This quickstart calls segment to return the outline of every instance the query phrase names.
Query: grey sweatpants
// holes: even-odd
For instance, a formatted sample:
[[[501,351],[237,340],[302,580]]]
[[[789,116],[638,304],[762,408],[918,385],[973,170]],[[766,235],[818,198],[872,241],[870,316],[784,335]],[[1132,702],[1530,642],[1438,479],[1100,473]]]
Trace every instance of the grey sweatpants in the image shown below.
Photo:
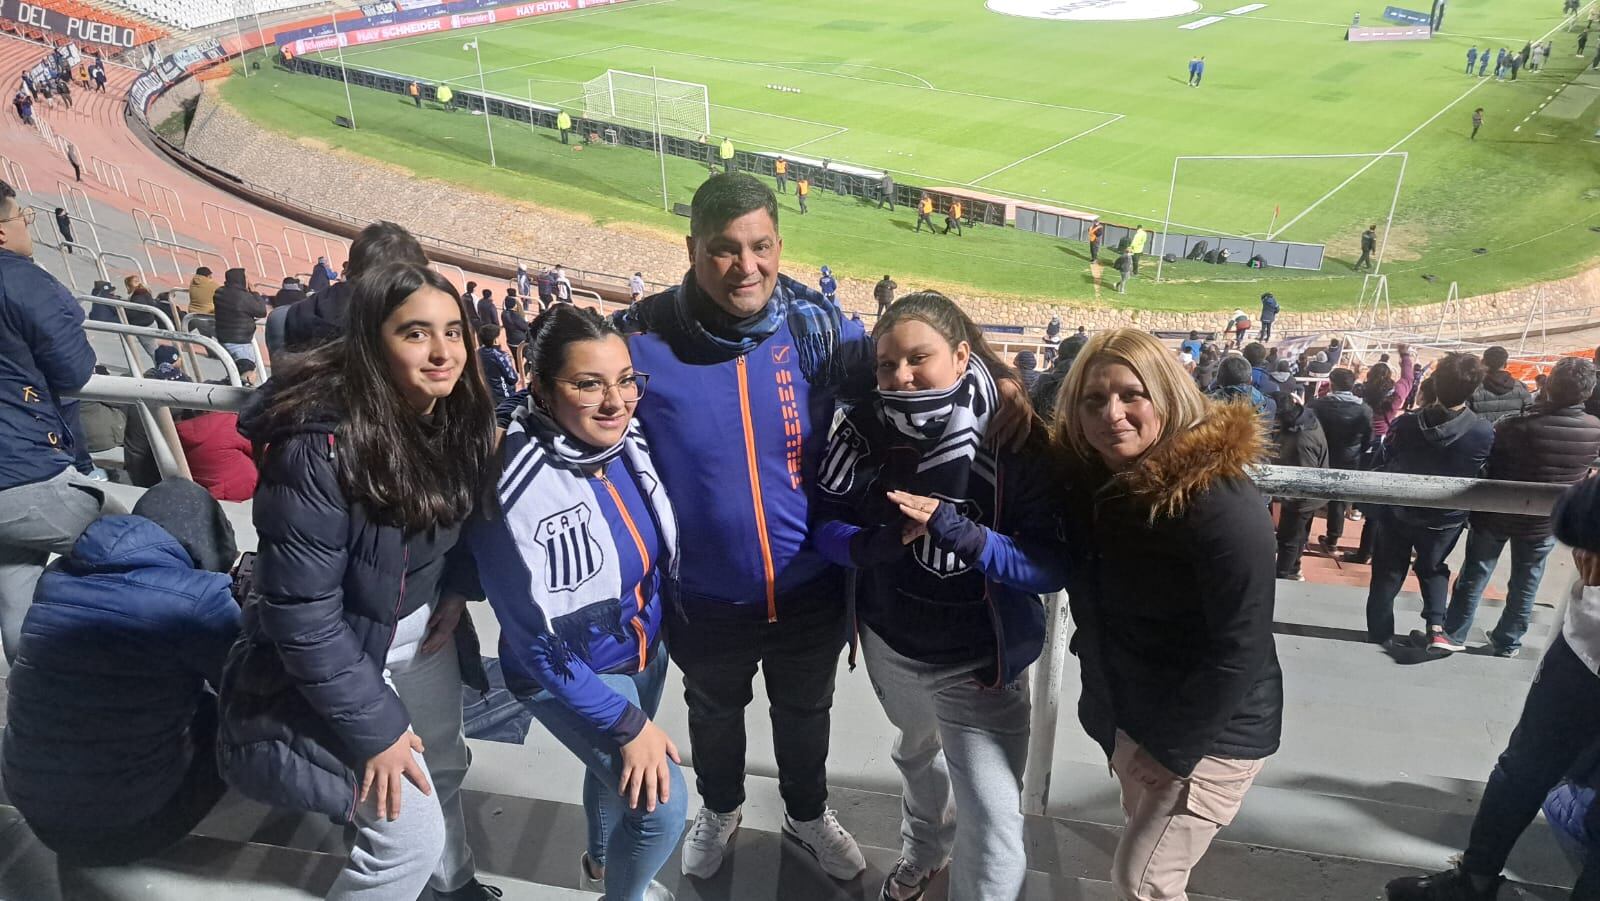
[[[1000,689],[985,688],[972,677],[979,663],[950,666],[921,663],[898,654],[868,628],[861,629],[861,644],[870,680],[888,718],[898,731],[892,757],[902,776],[902,855],[919,869],[936,870],[956,856],[951,867],[949,897],[953,901],[1013,901],[1021,895],[1026,870],[1023,818],[1019,804],[1029,736],[1030,706],[1026,675]]]
[[[122,505],[106,496],[98,483],[69,466],[56,476],[46,480],[0,491],[0,641],[8,664],[17,656],[24,617],[32,602],[35,587],[51,554],[66,554],[86,527],[102,515],[125,513]]]
[[[398,623],[384,673],[411,716],[411,728],[423,742],[425,752],[417,757],[431,784],[433,794],[425,796],[408,780],[403,780],[401,815],[392,822],[376,814],[375,792],[357,809],[355,842],[345,867],[326,896],[329,901],[411,901],[421,895],[425,885],[446,892],[462,887],[476,872],[467,840],[459,790],[471,759],[463,733],[460,671],[454,641],[432,654],[418,655],[431,607],[425,606]]]

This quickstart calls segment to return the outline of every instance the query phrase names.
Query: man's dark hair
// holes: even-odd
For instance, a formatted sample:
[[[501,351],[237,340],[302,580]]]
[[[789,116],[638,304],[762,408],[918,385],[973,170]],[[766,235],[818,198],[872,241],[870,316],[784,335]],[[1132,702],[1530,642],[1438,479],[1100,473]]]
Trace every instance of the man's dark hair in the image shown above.
[[[489,324],[485,324],[478,327],[477,334],[480,347],[493,347],[497,345],[500,335],[501,328],[497,325]]]
[[[353,281],[369,268],[381,263],[408,263],[427,268],[429,262],[419,243],[404,227],[392,222],[380,220],[369,225],[362,230],[352,244],[346,273],[348,280]]]
[[[1198,340],[1199,335],[1197,330],[1190,330],[1188,334],[1188,340]]]
[[[1554,407],[1565,407],[1580,404],[1593,394],[1597,381],[1596,370],[1593,363],[1581,358],[1565,357],[1556,364],[1545,383],[1541,398]]]
[[[1482,363],[1489,371],[1497,371],[1505,368],[1509,359],[1508,351],[1502,346],[1495,345],[1486,349],[1482,356]]]
[[[1455,407],[1465,403],[1482,383],[1486,371],[1479,358],[1471,353],[1453,352],[1445,356],[1439,363],[1430,377],[1437,402],[1447,407]]]
[[[1328,376],[1331,390],[1341,392],[1349,392],[1353,390],[1355,383],[1355,375],[1353,371],[1347,368],[1340,367],[1332,370]]]
[[[1250,385],[1252,378],[1250,362],[1243,357],[1231,356],[1222,361],[1219,367],[1216,379],[1217,386],[1226,387],[1236,385]]]
[[[1242,351],[1244,357],[1252,367],[1260,367],[1264,362],[1268,355],[1267,348],[1259,342],[1251,342],[1244,347]]]
[[[195,271],[196,276],[210,277],[212,274],[212,270],[208,267],[204,266],[200,266]]]
[[[778,206],[773,192],[762,182],[745,173],[722,173],[708,178],[696,191],[692,200],[690,221],[692,237],[707,238],[719,232],[735,219],[757,210],[765,210],[771,218],[776,229],[779,219]]]
[[[16,190],[7,182],[0,179],[0,205],[4,205],[6,201],[16,198]]]

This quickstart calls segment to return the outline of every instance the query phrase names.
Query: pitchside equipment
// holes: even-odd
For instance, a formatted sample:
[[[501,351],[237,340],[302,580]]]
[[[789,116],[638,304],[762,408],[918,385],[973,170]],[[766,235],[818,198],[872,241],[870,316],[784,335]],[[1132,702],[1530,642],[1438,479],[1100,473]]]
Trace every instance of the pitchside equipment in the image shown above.
[[[608,70],[603,74],[584,83],[584,110],[587,117],[620,123],[653,130],[658,127],[657,117],[659,109],[659,128],[664,132],[700,139],[711,134],[710,109],[706,85],[617,70]]]

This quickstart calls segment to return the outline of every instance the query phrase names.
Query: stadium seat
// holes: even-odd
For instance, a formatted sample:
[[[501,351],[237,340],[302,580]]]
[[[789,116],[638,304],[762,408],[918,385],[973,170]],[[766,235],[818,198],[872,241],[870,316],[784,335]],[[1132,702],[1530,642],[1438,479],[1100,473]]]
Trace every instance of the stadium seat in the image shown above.
[[[167,36],[168,31],[142,19],[133,18],[119,13],[105,4],[92,4],[78,0],[34,0],[36,5],[72,16],[88,19],[112,25],[133,28],[135,32],[135,44],[142,44]]]
[[[236,18],[243,14],[255,15],[314,5],[313,0],[254,0],[244,12],[233,0],[117,0],[113,2],[94,4],[99,8],[118,7],[148,18],[185,30],[205,27]],[[51,0],[52,4],[64,0]]]

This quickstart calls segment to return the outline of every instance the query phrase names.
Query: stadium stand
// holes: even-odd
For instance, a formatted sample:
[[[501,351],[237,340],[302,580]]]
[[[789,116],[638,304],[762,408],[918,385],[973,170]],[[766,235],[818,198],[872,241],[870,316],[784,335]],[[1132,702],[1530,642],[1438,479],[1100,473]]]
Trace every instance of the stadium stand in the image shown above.
[[[1464,832],[1471,812],[1461,797],[1478,791],[1538,662],[1459,656],[1451,678],[1413,669],[1402,679],[1370,649],[1340,636],[1361,620],[1360,577],[1308,562],[1309,585],[1280,589],[1277,619],[1294,714],[1290,741],[1195,881],[1197,900],[1282,901],[1284,885],[1320,885],[1323,898],[1367,897],[1389,876],[1420,866],[1435,867]],[[85,95],[74,109],[36,109],[49,132],[28,130],[11,115],[0,126],[0,174],[40,208],[65,205],[80,214],[78,244],[70,258],[42,214],[35,227],[40,262],[65,280],[141,275],[156,293],[183,290],[195,265],[244,265],[262,292],[278,274],[307,273],[318,255],[334,258],[357,221],[334,210],[305,210],[286,199],[222,189],[227,175],[180,164],[129,129],[121,108],[136,71],[112,65],[107,93]],[[478,741],[467,802],[486,881],[513,887],[508,896],[527,899],[588,897],[548,886],[570,884],[582,839],[578,768],[536,729],[527,747]],[[250,886],[240,897],[314,898],[340,863],[344,837],[323,819],[272,810],[232,796],[179,849],[122,874],[166,899],[215,898],[217,889]],[[1048,817],[1031,816],[1029,898],[1109,898],[1104,874],[1120,813],[1096,750],[1086,747],[1068,712],[1048,791]],[[899,802],[885,752],[892,739],[862,679],[841,672],[834,751],[834,803],[847,812],[878,879],[897,854]],[[751,799],[737,860],[727,876],[702,886],[672,879],[679,898],[842,899],[847,891],[820,878],[785,848],[770,748],[752,747]],[[0,793],[0,828],[17,842],[0,860],[0,897],[20,885],[29,899],[136,896],[59,884],[51,862]],[[1527,898],[1552,899],[1571,873],[1542,825],[1512,861]],[[424,242],[454,281],[502,282],[519,257],[430,239]],[[124,7],[184,29],[215,23],[238,13],[228,2],[136,0]],[[1425,737],[1404,732],[1402,718],[1441,703],[1471,704],[1476,717],[1427,720]],[[24,69],[46,52],[39,44],[0,38],[0,71]],[[574,283],[607,300],[626,297],[624,276],[579,272]],[[685,735],[681,684],[670,685],[661,723],[673,735]],[[225,505],[245,551],[255,544],[249,502]],[[1529,647],[1537,651],[1553,634],[1554,612],[1541,605]],[[72,141],[88,164],[82,185],[75,184],[61,147]],[[476,616],[488,649],[499,631],[485,610]],[[1031,333],[1004,353],[1039,345]],[[540,754],[536,779],[528,776],[530,754]],[[260,9],[302,5],[269,0]],[[1072,674],[1060,695],[1076,695]]]
[[[125,0],[119,3],[111,4],[180,29],[189,30],[202,28],[241,16],[252,16],[266,13],[317,5],[303,0],[255,0],[248,4],[240,4],[227,0]]]

